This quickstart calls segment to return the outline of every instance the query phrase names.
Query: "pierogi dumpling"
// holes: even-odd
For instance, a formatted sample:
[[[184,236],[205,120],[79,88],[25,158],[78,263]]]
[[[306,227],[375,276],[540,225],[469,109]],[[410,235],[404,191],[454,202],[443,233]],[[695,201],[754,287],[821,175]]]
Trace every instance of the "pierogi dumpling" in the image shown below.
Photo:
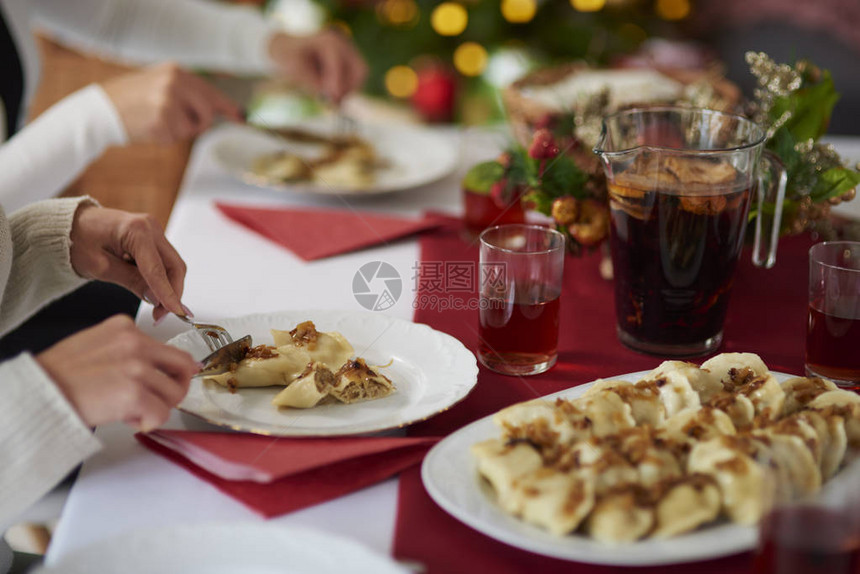
[[[631,407],[631,413],[636,424],[640,425],[645,424],[653,426],[660,426],[666,418],[665,409],[661,401],[658,386],[644,382],[634,384],[625,380],[607,380],[599,379],[583,394],[584,398],[607,392],[615,393],[627,404]]]
[[[232,390],[237,388],[279,386],[287,385],[304,372],[311,361],[309,355],[301,349],[289,349],[284,352],[272,346],[260,345],[249,350],[245,358],[234,366],[235,368],[222,374],[204,377],[204,381],[211,381]]]
[[[710,398],[706,405],[717,409],[727,414],[737,430],[747,429],[751,427],[755,419],[755,408],[751,400],[744,395],[725,391],[721,391]]]
[[[770,492],[772,481],[764,467],[758,464],[755,459],[756,446],[747,440],[732,436],[724,436],[696,444],[690,452],[687,469],[689,473],[698,473],[710,476],[715,480],[720,490],[723,510],[733,522],[750,525],[757,523],[770,507]]]
[[[271,330],[275,345],[284,352],[294,348],[305,352],[310,357],[310,361],[327,366],[331,370],[336,371],[354,355],[354,349],[344,336],[337,332],[318,332],[312,320],[298,324],[292,331]]]
[[[657,538],[667,538],[691,531],[718,518],[721,506],[720,491],[712,478],[703,475],[693,474],[673,482],[666,489],[656,506],[656,525],[651,535]]]
[[[674,360],[667,360],[662,363],[645,377],[645,380],[658,380],[673,372],[677,376],[684,377],[694,391],[699,395],[701,402],[706,402],[715,394],[723,390],[723,386],[720,381],[711,376],[709,372],[692,363]]]
[[[305,408],[312,408],[329,395],[335,383],[335,376],[327,366],[320,364],[311,364],[301,376],[280,392],[272,400],[272,404],[278,407]]]
[[[566,535],[575,530],[592,509],[594,505],[595,497],[593,482],[590,476],[582,473],[564,472],[548,467],[541,467],[525,474],[515,480],[511,495],[517,500],[510,505],[516,508],[525,521],[545,528],[554,535]]]
[[[509,512],[517,514],[521,512],[522,497],[514,496],[513,492],[516,480],[525,475],[542,467],[543,463],[541,457],[534,448],[523,442],[511,443],[497,439],[490,439],[473,445],[470,449],[476,458],[478,471],[492,486],[496,493],[498,502],[502,508]]]
[[[826,392],[819,395],[807,404],[807,408],[819,411],[826,415],[839,415],[844,421],[844,427],[849,445],[856,447],[860,446],[860,396],[852,392],[839,389]]]
[[[335,381],[333,386],[329,391],[332,396],[341,402],[348,404],[358,402],[382,398],[394,392],[395,388],[391,380],[370,368],[363,359],[358,358],[346,362],[335,375]]]
[[[493,421],[501,430],[504,437],[511,440],[520,439],[528,440],[539,447],[550,447],[560,443],[567,443],[589,433],[581,433],[576,430],[568,417],[551,401],[540,399],[516,404],[498,411],[493,417]],[[570,405],[573,409],[577,407]]]
[[[698,375],[688,370],[666,369],[662,370],[658,368],[637,384],[643,385],[651,384],[656,386],[659,390],[660,399],[664,407],[666,417],[669,418],[685,410],[698,410],[701,405],[700,395],[693,387],[691,377],[695,379]],[[652,376],[655,372],[656,376]]]
[[[790,415],[802,409],[818,396],[828,391],[839,389],[832,381],[826,379],[815,377],[794,377],[784,381],[780,384],[786,396],[783,411],[783,415]]]
[[[635,490],[629,489],[610,493],[598,499],[586,522],[586,530],[590,536],[602,542],[610,544],[632,542],[646,535],[653,527],[655,520],[654,506],[648,501],[641,501]]]

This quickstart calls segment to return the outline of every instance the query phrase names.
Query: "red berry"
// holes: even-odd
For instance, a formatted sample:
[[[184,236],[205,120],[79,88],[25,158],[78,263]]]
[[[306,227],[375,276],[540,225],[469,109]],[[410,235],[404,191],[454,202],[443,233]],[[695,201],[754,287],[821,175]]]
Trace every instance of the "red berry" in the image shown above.
[[[531,145],[528,151],[529,156],[535,159],[550,159],[558,155],[559,149],[551,132],[547,128],[542,128],[535,131]]]

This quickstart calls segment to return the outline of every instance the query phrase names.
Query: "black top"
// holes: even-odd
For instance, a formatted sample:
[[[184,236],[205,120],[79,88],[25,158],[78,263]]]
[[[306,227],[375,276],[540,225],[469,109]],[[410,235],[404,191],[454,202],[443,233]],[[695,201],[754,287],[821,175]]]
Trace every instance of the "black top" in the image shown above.
[[[24,88],[24,80],[23,71],[17,48],[7,25],[3,12],[2,5],[0,5],[0,98],[4,104],[7,134],[7,138],[12,136],[17,129]]]

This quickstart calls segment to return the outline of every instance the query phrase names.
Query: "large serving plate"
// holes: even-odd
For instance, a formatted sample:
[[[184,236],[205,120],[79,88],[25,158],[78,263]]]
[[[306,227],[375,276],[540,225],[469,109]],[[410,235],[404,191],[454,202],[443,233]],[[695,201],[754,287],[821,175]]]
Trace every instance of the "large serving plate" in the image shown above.
[[[232,522],[189,524],[130,531],[73,552],[37,571],[41,574],[232,574],[240,572],[244,574],[340,574],[346,571],[365,574],[402,574],[409,572],[389,558],[373,552],[351,540],[306,528],[292,528],[261,523]]]
[[[496,504],[494,491],[478,474],[476,462],[470,451],[472,445],[487,439],[499,437],[499,430],[488,416],[460,429],[437,444],[427,455],[422,466],[422,479],[426,489],[435,502],[446,511],[472,528],[509,545],[540,554],[573,561],[600,564],[625,566],[660,565],[709,559],[749,550],[756,545],[756,532],[754,528],[719,522],[687,534],[664,540],[648,539],[625,545],[607,545],[580,534],[559,537],[507,514]],[[572,399],[580,396],[594,383],[589,383],[546,396]],[[636,382],[648,373],[644,371],[611,377]],[[791,377],[784,374],[772,373],[781,381]]]
[[[372,185],[359,188],[346,188],[322,183],[308,182],[282,183],[255,175],[251,168],[258,157],[285,150],[310,159],[322,154],[319,145],[303,144],[283,139],[251,126],[231,126],[223,128],[212,148],[215,159],[228,173],[249,184],[284,192],[342,196],[361,196],[397,192],[434,182],[452,173],[457,165],[457,152],[455,144],[445,137],[426,128],[377,124],[361,124],[357,134],[373,145],[379,157],[387,164],[380,168]],[[330,136],[335,124],[316,121],[300,128],[316,133]]]
[[[328,404],[309,409],[277,409],[270,401],[284,387],[246,388],[231,394],[226,388],[197,379],[192,380],[189,392],[178,408],[213,424],[251,433],[282,436],[335,436],[368,433],[401,427],[433,416],[463,399],[476,384],[478,371],[475,356],[456,339],[422,324],[417,324],[377,312],[326,311],[287,311],[253,315],[219,321],[235,338],[251,334],[255,345],[273,343],[269,329],[289,330],[302,321],[312,320],[319,331],[339,331],[351,342],[357,354],[394,382],[398,391],[382,399],[353,404]],[[209,353],[199,334],[193,331],[186,331],[167,342],[189,352],[198,359]]]

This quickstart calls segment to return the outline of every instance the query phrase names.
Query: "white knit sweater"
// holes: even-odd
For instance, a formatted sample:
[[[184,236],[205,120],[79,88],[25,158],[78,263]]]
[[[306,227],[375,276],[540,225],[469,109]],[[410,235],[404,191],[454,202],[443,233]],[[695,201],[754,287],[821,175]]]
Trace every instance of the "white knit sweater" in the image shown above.
[[[0,364],[0,533],[20,513],[46,493],[82,460],[99,449],[100,444],[56,386],[30,354],[26,353]],[[70,233],[75,212],[81,203],[92,202],[88,197],[41,201],[8,216],[0,208],[0,335],[7,333],[25,320],[43,305],[73,290],[86,282],[73,271],[70,259]]]

